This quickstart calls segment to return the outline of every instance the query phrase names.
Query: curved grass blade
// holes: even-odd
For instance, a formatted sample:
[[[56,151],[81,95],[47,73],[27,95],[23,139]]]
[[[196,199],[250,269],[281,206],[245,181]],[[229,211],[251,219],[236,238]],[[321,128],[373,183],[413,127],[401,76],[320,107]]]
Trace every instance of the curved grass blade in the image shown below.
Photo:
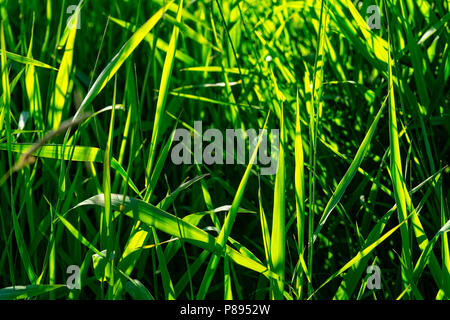
[[[187,242],[204,249],[217,254],[226,254],[236,263],[256,272],[263,274],[267,277],[277,279],[277,276],[260,263],[250,258],[227,246],[224,253],[222,246],[219,245],[219,241],[206,232],[179,218],[143,201],[117,194],[111,194],[111,205],[114,210],[117,210],[132,218],[135,218],[163,232],[176,237],[182,238]],[[104,195],[100,194],[92,197],[76,205],[71,210],[84,206],[91,205],[104,206]]]
[[[373,243],[359,252],[355,257],[348,262],[336,272],[331,276],[318,288],[314,292],[309,298],[310,298],[322,288],[331,281],[344,272],[354,265],[359,262],[366,256],[372,252],[375,248],[383,242],[405,223],[408,220],[404,220],[404,221],[400,223],[396,226],[391,229]]]
[[[5,50],[7,58],[18,63],[30,66],[33,66],[52,70],[56,71],[59,70],[49,65],[34,59],[30,57],[26,57],[13,53],[9,52]],[[4,50],[0,50],[0,55],[3,55]]]
[[[126,290],[131,296],[134,300],[155,300],[154,298],[148,290],[139,280],[135,279],[130,279],[126,284]]]
[[[243,197],[244,193],[251,171],[252,167],[257,155],[262,138],[262,134],[260,134],[254,151],[249,161],[249,163],[242,178],[232,203],[232,206],[227,216],[217,239],[217,241],[219,252],[224,250],[236,218],[238,209]],[[207,271],[203,279],[198,293],[197,298],[201,300],[205,298],[213,277],[218,265],[221,255],[213,254],[207,268]],[[270,111],[265,121],[262,133],[265,130],[270,113]],[[265,268],[265,272],[270,270]],[[226,254],[229,254],[228,249]],[[240,262],[234,261],[238,264]]]
[[[148,32],[153,28],[162,17],[167,8],[172,4],[173,0],[168,2],[149,19],[144,25],[140,27],[124,45],[112,60],[108,64],[98,77],[85,97],[76,113],[74,118],[77,118],[83,111],[86,106],[89,105],[102,90],[126,60],[143,40]]]
[[[43,145],[39,149],[32,152],[31,155],[42,158],[70,160],[75,161],[81,161],[102,163],[104,158],[104,150],[95,147],[79,146],[47,145]],[[111,158],[111,167],[127,182],[134,192],[141,196],[141,192],[130,178],[124,168],[119,164],[115,158]],[[11,152],[26,154],[33,148],[34,144],[25,143],[23,144],[11,144]],[[7,145],[3,144],[0,144],[0,150],[8,150]]]
[[[350,298],[357,285],[362,275],[369,260],[369,256],[366,256],[355,264],[351,270],[345,274],[345,276],[340,285],[333,299],[340,300],[346,300]],[[372,230],[369,235],[366,241],[366,247],[375,242],[381,235],[385,227],[395,210],[396,206],[395,206],[385,214],[378,222]]]
[[[46,293],[54,291],[58,289],[66,287],[65,285],[30,285],[26,286],[16,286],[4,288],[0,289],[0,300],[14,300],[21,299],[30,298],[42,295]]]
[[[140,252],[136,252],[135,249],[143,246],[145,241],[149,238],[149,233],[147,230],[140,227],[140,221],[137,221],[133,227],[121,258],[119,262],[119,267],[127,274],[131,274],[140,256]],[[176,197],[181,191],[185,190],[193,184],[205,176],[197,177],[184,183],[160,202],[157,207],[163,210],[166,210],[176,198]],[[160,155],[153,176],[158,173],[158,164],[166,155]],[[121,290],[122,284],[118,282],[115,289],[117,293]],[[168,254],[166,249],[166,260],[169,261],[172,257]],[[168,146],[171,142],[171,138],[167,144]],[[170,244],[168,248],[171,248]]]
[[[422,253],[414,269],[413,277],[414,281],[417,281],[428,263],[431,255],[432,250],[439,237],[450,231],[450,219],[435,235],[428,243],[427,245],[422,252]]]

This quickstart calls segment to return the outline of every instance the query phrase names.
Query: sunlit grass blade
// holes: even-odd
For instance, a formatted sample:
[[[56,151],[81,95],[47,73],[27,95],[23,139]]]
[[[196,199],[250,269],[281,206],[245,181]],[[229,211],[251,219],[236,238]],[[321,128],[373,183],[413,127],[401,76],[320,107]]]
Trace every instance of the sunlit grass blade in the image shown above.
[[[295,139],[295,174],[294,181],[295,185],[296,213],[298,253],[301,258],[304,253],[304,245],[305,223],[305,190],[304,167],[303,142],[302,140],[301,129],[299,93],[297,89],[296,106],[296,116]],[[297,294],[300,299],[303,285],[302,280],[302,268],[297,275],[296,282]]]
[[[44,129],[43,113],[41,96],[39,80],[38,75],[35,68],[35,65],[31,64],[27,64],[25,70],[25,82],[28,99],[30,103],[30,110],[31,118],[34,120],[36,128],[42,130]],[[28,57],[32,59],[33,37],[32,35],[30,42],[28,53]]]
[[[57,215],[57,219],[62,222],[62,223],[67,229],[77,240],[78,241],[91,250],[96,254],[101,257],[106,258],[103,253],[99,250],[89,241],[82,235],[80,231],[75,228],[67,219],[62,216],[58,214],[55,215]]]
[[[49,127],[56,131],[60,125],[63,117],[64,109],[68,102],[70,94],[70,84],[73,65],[74,49],[77,30],[76,26],[78,22],[79,15],[77,10],[72,17],[74,26],[70,27],[69,35],[66,42],[64,52],[55,81],[55,90],[52,97],[51,102],[48,121]]]
[[[260,134],[254,151],[249,160],[249,163],[239,185],[230,210],[227,216],[217,239],[219,250],[224,250],[237,215],[238,209],[243,197],[244,193],[251,171],[252,167],[257,155],[262,137],[262,134]],[[197,299],[204,299],[207,293],[213,277],[217,268],[221,256],[216,254],[212,256],[212,257],[208,265],[207,271],[203,279],[197,295]],[[266,127],[270,112],[266,119],[263,128],[263,132]]]
[[[332,212],[341,199],[357,171],[358,168],[361,164],[368,150],[373,136],[386,104],[383,103],[366,135],[361,144],[350,166],[336,188],[333,194],[329,200],[325,208],[316,230],[315,230],[312,242],[308,245],[312,245],[321,231],[329,216]]]
[[[284,110],[282,104],[280,131],[280,144],[278,154],[273,156],[278,156],[278,168],[275,179],[274,198],[271,243],[271,263],[272,271],[277,274],[279,278],[277,282],[273,281],[272,286],[271,299],[283,299],[286,262],[286,233],[285,210],[285,153],[284,151],[287,145],[286,136],[284,126]]]
[[[390,152],[390,166],[394,195],[397,206],[399,221],[404,222],[408,215],[405,194],[407,194],[406,184],[403,179],[402,172],[402,167],[399,142],[396,112],[396,107],[394,91],[393,74],[392,68],[393,64],[391,58],[390,33],[389,36],[388,64],[389,68],[389,114]],[[404,263],[403,265],[405,269],[402,273],[405,286],[407,282],[406,277],[406,273],[411,273],[412,263],[411,259],[410,238],[408,224],[406,223],[401,226],[402,246],[402,258]]]
[[[188,65],[191,65],[195,63],[195,60],[191,57],[181,51],[176,50],[175,54],[175,58],[183,62]],[[135,26],[125,21],[113,17],[109,18],[115,23],[122,27],[127,29],[131,31],[135,30]],[[169,44],[157,37],[156,42],[156,46],[158,49],[163,51],[167,53],[169,49]],[[154,36],[152,33],[148,33],[145,38],[144,40],[151,45],[153,45],[154,39],[155,41]]]
[[[277,279],[277,276],[271,272],[264,266],[260,263],[246,256],[227,246],[224,253],[224,249],[220,244],[219,239],[216,239],[204,231],[152,205],[137,199],[115,194],[111,194],[111,206],[116,210],[122,212],[131,218],[135,218],[159,230],[176,237],[181,237],[186,241],[194,245],[207,250],[216,254],[227,254],[232,260],[238,264],[262,274],[269,278],[273,278]],[[104,195],[102,194],[90,198],[73,207],[72,210],[83,206],[91,205],[104,206]],[[180,235],[179,226],[181,227],[181,233]]]
[[[156,108],[151,141],[149,154],[149,158],[146,169],[146,176],[148,180],[152,174],[154,157],[155,157],[156,147],[158,142],[161,123],[165,113],[164,111],[166,104],[174,62],[179,33],[180,31],[178,26],[174,26],[162,72],[160,86]],[[182,18],[183,6],[183,0],[181,0],[179,6],[177,14],[177,21],[180,22]],[[148,189],[146,200],[148,196],[152,190]]]
[[[42,68],[47,69],[56,70],[54,71],[59,70],[49,65],[34,59],[30,57],[26,57],[13,53],[6,51],[5,50],[7,58],[18,63],[23,64],[29,66],[33,66]],[[2,52],[1,50],[0,55],[3,55],[3,50]]]
[[[5,117],[9,117],[9,112],[11,97],[11,90],[9,80],[9,73],[7,60],[7,56],[2,54],[1,57],[1,67],[2,89],[2,107],[0,111],[0,132],[2,131],[5,124]],[[1,48],[2,51],[6,49],[6,45],[4,37],[4,31],[3,20],[1,23],[1,32],[0,36],[2,37]]]
[[[75,115],[75,118],[81,114],[85,107],[89,105],[102,90],[126,60],[133,52],[142,41],[146,35],[157,23],[163,16],[164,13],[173,1],[169,1],[148,20],[144,25],[139,28],[114,57],[103,70],[94,83],[81,104]]]
[[[107,256],[106,258],[108,271],[110,275],[107,298],[112,300],[112,290],[114,286],[114,259],[111,258],[114,252],[115,236],[115,227],[113,223],[113,214],[111,206],[111,177],[110,170],[112,158],[113,144],[113,138],[115,115],[115,109],[117,89],[117,75],[114,82],[114,88],[113,99],[108,138],[104,153],[103,170],[103,192],[105,196],[105,202],[104,213],[102,216],[100,226],[101,242],[102,248],[106,248],[107,252]]]
[[[413,278],[414,276],[414,281],[417,281],[420,276],[428,263],[430,256],[432,250],[439,237],[444,235],[448,232],[450,231],[450,219],[434,236],[428,243],[424,250],[423,250],[421,255],[415,266],[414,271]]]
[[[96,162],[101,163],[104,159],[104,150],[94,147],[62,145],[43,145],[37,150],[30,154],[37,157],[53,159],[89,162]],[[131,179],[129,179],[128,174],[115,158],[111,158],[111,166],[130,186],[132,190],[136,192],[139,196],[141,193]],[[34,144],[23,143],[25,144],[11,144],[9,150],[16,153],[27,154],[34,146]],[[0,144],[0,150],[8,150],[8,146],[5,144]]]
[[[333,299],[339,300],[343,300],[350,299],[352,294],[361,278],[369,260],[370,256],[366,256],[359,261],[355,263],[349,271],[345,275]],[[372,244],[378,239],[380,238],[385,227],[395,210],[395,206],[385,214],[378,222],[372,230],[369,235],[365,243],[367,247]]]

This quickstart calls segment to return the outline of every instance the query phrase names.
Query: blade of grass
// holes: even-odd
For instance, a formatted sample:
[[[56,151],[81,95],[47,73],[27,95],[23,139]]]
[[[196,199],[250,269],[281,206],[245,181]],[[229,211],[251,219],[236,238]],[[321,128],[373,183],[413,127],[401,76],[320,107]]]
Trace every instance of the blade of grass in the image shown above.
[[[395,201],[397,205],[399,222],[404,222],[407,217],[407,211],[405,195],[407,192],[405,183],[403,179],[398,132],[396,113],[396,109],[392,71],[393,63],[391,59],[391,39],[388,24],[388,44],[389,48],[388,53],[389,77],[389,121],[390,143],[390,168],[392,179]],[[405,288],[407,285],[407,273],[411,275],[412,271],[411,250],[408,224],[406,223],[401,226],[402,248],[402,258],[404,262],[402,270],[403,279]]]
[[[104,159],[104,150],[94,147],[79,146],[61,145],[42,145],[36,149],[34,144],[25,143],[23,144],[11,144],[9,150],[12,152],[20,153],[28,157],[32,155],[37,157],[53,159],[66,160],[101,163]],[[141,193],[134,183],[129,177],[124,168],[119,164],[115,158],[111,158],[111,166],[129,185],[132,190],[136,192],[136,194],[141,195]],[[0,150],[8,150],[8,146],[4,144],[0,144]],[[35,161],[32,158],[31,161]]]
[[[114,279],[113,264],[115,260],[111,258],[114,252],[115,232],[114,233],[113,215],[111,205],[111,176],[110,171],[113,146],[113,138],[115,114],[115,109],[117,89],[117,75],[114,82],[113,105],[110,121],[109,131],[107,143],[105,148],[103,166],[103,190],[105,197],[105,202],[104,213],[101,217],[100,227],[101,241],[101,247],[107,249],[107,255],[106,259],[107,263],[106,269],[108,267],[110,276],[107,297],[110,301],[113,297]]]
[[[69,32],[69,36],[65,45],[65,49],[56,78],[55,86],[55,90],[51,99],[48,123],[53,130],[57,130],[61,124],[61,120],[63,116],[64,108],[70,100],[69,98],[71,85],[70,84],[73,65],[74,47],[77,31],[77,27],[72,27]],[[72,17],[74,25],[77,25],[79,17],[79,9],[83,1],[81,1]]]
[[[333,210],[337,205],[341,199],[357,171],[361,164],[368,150],[373,136],[386,104],[386,99],[377,114],[373,122],[361,144],[350,166],[336,188],[333,194],[329,200],[324,210],[324,212],[315,231],[313,236],[312,243],[309,243],[310,247],[314,243],[318,235],[321,231],[329,216]]]
[[[147,33],[154,27],[163,16],[164,13],[173,2],[173,0],[169,1],[148,20],[145,24],[141,26],[125,44],[103,70],[94,83],[84,99],[76,113],[74,118],[79,117],[86,107],[91,104],[95,97],[99,94],[109,81],[116,73],[121,66],[134,51],[144,38]]]
[[[294,179],[295,187],[296,211],[297,229],[297,241],[299,258],[304,255],[304,244],[305,222],[305,206],[304,208],[305,196],[304,171],[304,165],[303,144],[301,132],[300,107],[299,102],[299,92],[297,89],[296,106],[296,117],[295,140],[295,175]],[[297,295],[300,299],[302,295],[303,280],[302,279],[303,272],[301,271],[297,273],[295,288],[297,288]]]
[[[206,232],[150,204],[140,200],[116,194],[111,194],[111,207],[132,218],[136,218],[148,225],[153,227],[175,237],[180,237],[179,226],[181,227],[185,241],[216,254],[227,254],[232,260],[238,264],[262,274],[269,278],[273,278],[277,279],[277,276],[260,263],[240,253],[228,246],[226,246],[225,252],[218,239],[213,237]],[[84,206],[91,205],[104,206],[104,195],[100,194],[92,197],[74,206],[71,210]]]
[[[242,178],[232,203],[232,206],[227,216],[217,239],[219,250],[224,250],[236,218],[238,208],[240,204],[249,178],[253,163],[256,158],[260,143],[262,138],[262,134],[260,134],[256,147],[249,161],[249,163]],[[197,295],[197,300],[204,300],[218,265],[221,255],[214,254],[211,258]],[[269,113],[265,121],[263,128],[263,132],[265,130],[270,113]]]
[[[275,179],[274,198],[271,241],[271,261],[272,271],[276,273],[279,278],[276,282],[272,281],[271,290],[271,298],[279,300],[283,299],[284,289],[286,250],[286,236],[285,213],[285,156],[284,149],[287,144],[285,138],[286,136],[284,126],[284,110],[282,102],[281,113],[280,143],[278,156],[278,169]]]
[[[61,288],[65,288],[65,285],[30,285],[26,286],[16,286],[4,288],[0,289],[0,300],[15,300],[22,299],[31,298],[42,295],[46,293],[54,291]]]
[[[168,95],[168,92],[174,64],[174,60],[179,33],[179,26],[174,26],[166,57],[163,68],[155,115],[149,154],[149,158],[146,169],[146,181],[150,179],[153,168],[153,163],[155,155],[157,143],[158,143],[160,126],[164,115],[164,111]],[[181,22],[183,7],[183,0],[181,0],[179,6],[176,21]],[[150,193],[153,190],[148,189],[145,198],[148,201]]]
[[[55,71],[59,70],[51,66],[40,61],[34,59],[30,57],[26,57],[10,52],[1,50],[0,53],[1,57],[3,54],[3,52],[6,52],[6,57],[11,60],[21,64],[23,64],[27,66],[33,66],[42,68],[46,69],[50,69]]]

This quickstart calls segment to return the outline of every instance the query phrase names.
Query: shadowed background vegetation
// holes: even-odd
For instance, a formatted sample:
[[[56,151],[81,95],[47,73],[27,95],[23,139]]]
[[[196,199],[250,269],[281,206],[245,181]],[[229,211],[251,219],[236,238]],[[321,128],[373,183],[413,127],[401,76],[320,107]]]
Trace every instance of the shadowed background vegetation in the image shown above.
[[[1,299],[450,299],[449,199],[448,166],[450,150],[448,0],[366,0],[354,3],[349,0],[295,1],[241,0],[129,0],[40,1],[0,0],[1,79],[0,126],[0,289]],[[205,129],[281,129],[277,174],[261,176],[258,162],[235,165],[175,165],[171,160],[174,130],[185,127],[195,136],[194,124],[199,119]],[[367,266],[381,267],[381,289],[367,289]],[[379,6],[381,29],[369,30],[367,8],[372,5]],[[70,265],[79,266],[80,289],[68,290],[66,283],[73,272],[66,273]]]

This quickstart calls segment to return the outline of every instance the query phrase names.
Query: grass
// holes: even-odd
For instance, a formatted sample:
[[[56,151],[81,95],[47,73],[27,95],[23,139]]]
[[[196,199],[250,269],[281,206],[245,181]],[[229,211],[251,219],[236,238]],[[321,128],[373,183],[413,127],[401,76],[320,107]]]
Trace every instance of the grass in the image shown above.
[[[196,299],[379,300],[450,299],[449,192],[450,117],[449,112],[449,1],[369,0],[359,3],[348,0],[256,1],[225,0],[79,1],[74,0],[37,2],[0,0],[0,299]],[[257,158],[262,136],[244,164],[227,165],[199,163],[176,165],[170,160],[176,129],[185,128],[195,137],[194,121],[201,120],[206,129],[279,129],[278,169],[275,175],[261,175]],[[381,289],[369,290],[367,268],[374,264],[381,268]],[[67,289],[68,266],[78,266],[81,289]],[[381,29],[368,28],[368,6],[379,6]],[[73,4],[81,13],[66,11]]]

